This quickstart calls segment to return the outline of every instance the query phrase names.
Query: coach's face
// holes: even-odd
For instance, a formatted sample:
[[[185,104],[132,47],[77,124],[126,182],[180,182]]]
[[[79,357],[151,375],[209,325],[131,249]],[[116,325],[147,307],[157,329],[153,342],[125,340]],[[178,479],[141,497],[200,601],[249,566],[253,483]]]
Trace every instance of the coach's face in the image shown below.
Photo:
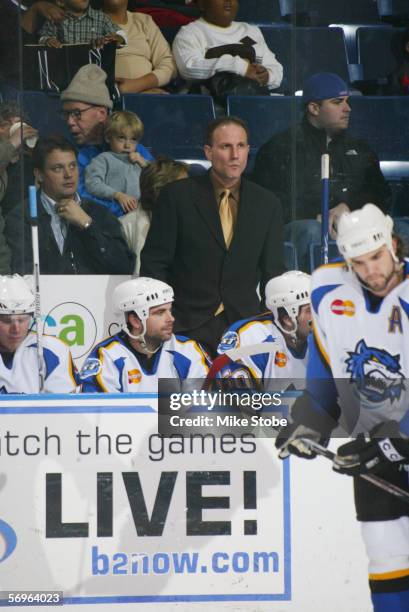
[[[206,157],[212,164],[212,170],[214,174],[223,185],[228,188],[236,183],[240,178],[246,167],[249,153],[249,146],[246,131],[240,126],[232,123],[219,126],[213,133],[212,142],[210,145],[205,145],[204,149]]]

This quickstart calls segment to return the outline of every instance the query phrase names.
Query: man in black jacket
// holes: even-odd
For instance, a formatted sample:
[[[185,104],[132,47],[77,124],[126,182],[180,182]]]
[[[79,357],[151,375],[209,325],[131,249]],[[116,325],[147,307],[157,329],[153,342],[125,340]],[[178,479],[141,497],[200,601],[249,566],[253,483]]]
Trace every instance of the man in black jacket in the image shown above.
[[[301,124],[275,136],[262,146],[257,154],[253,178],[255,182],[273,191],[280,199],[284,214],[286,239],[293,240],[297,246],[300,268],[309,272],[308,251],[311,242],[320,242],[321,184],[321,157],[324,152],[330,154],[330,234],[335,239],[337,222],[341,214],[361,207],[368,202],[374,203],[384,211],[388,210],[390,193],[389,188],[381,172],[378,158],[365,141],[350,137],[347,131],[351,109],[348,103],[349,93],[347,84],[337,75],[330,73],[319,73],[312,76],[304,83],[303,98],[305,114]]]
[[[41,273],[48,274],[132,274],[134,263],[134,255],[130,252],[122,235],[119,222],[111,213],[99,205],[86,201],[81,201],[77,193],[78,177],[78,168],[76,152],[73,146],[65,139],[57,137],[39,140],[33,152],[33,162],[35,178],[40,187],[37,197],[39,232],[40,266]],[[28,214],[22,223],[19,209],[10,214],[7,220],[7,231],[12,251],[12,268],[14,272],[32,273],[32,259],[31,236]]]
[[[175,293],[175,330],[197,340],[215,354],[219,340],[225,328],[239,319],[252,316],[260,312],[260,300],[256,291],[259,281],[261,296],[268,280],[283,272],[283,247],[281,209],[274,195],[240,176],[246,167],[249,148],[247,127],[241,119],[233,117],[223,117],[209,124],[204,154],[213,166],[207,175],[177,181],[165,187],[161,192],[153,213],[152,223],[142,254],[141,275],[156,278],[171,284]]]

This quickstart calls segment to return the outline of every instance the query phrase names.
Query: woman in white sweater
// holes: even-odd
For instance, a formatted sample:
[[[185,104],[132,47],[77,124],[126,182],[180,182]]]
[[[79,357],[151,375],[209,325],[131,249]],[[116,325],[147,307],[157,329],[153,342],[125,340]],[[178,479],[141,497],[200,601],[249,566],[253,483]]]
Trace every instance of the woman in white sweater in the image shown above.
[[[150,16],[142,13],[132,13],[127,10],[128,0],[101,0],[102,9],[127,35],[128,43],[126,47],[118,49],[116,54],[115,75],[118,86],[121,93],[167,93],[162,88],[168,84],[177,74],[175,62],[169,45]]]

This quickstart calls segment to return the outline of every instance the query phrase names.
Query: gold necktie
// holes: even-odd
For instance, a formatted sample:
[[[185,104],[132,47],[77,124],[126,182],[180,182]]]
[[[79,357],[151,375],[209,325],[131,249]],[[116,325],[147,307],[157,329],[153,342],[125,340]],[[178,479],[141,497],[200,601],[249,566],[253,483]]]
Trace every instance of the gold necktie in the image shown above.
[[[229,248],[233,237],[233,216],[229,201],[230,191],[228,188],[222,194],[220,202],[219,211],[222,229],[227,249]]]

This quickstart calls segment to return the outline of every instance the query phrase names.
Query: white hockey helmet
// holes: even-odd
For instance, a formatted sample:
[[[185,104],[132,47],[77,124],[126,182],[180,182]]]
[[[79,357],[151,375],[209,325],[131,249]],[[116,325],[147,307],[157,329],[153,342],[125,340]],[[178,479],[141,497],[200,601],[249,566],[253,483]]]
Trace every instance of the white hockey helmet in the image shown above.
[[[353,258],[361,256],[376,250],[385,245],[391,253],[396,262],[398,260],[393,250],[392,237],[393,221],[391,217],[384,214],[375,204],[369,203],[362,208],[349,213],[345,213],[340,217],[338,225],[336,242],[339,250],[344,259],[348,262]]]
[[[311,279],[310,275],[301,271],[293,270],[269,280],[265,288],[266,304],[273,314],[276,325],[285,333],[289,334],[295,339],[298,326],[297,319],[300,307],[310,303]],[[278,314],[279,308],[284,308],[293,323],[293,330],[290,332],[281,325]]]
[[[16,314],[32,314],[35,309],[35,301],[34,296],[24,279],[20,276],[16,274],[14,275],[10,275],[0,276],[0,314],[5,314],[9,315]]]
[[[173,289],[168,285],[162,281],[146,277],[141,277],[123,282],[116,287],[113,293],[112,301],[115,314],[120,317],[121,323],[121,328],[130,336],[143,342],[146,331],[146,322],[149,316],[150,308],[162,305],[174,301],[174,296]],[[126,313],[135,312],[141,321],[143,328],[142,334],[138,336],[132,335],[128,327]]]

